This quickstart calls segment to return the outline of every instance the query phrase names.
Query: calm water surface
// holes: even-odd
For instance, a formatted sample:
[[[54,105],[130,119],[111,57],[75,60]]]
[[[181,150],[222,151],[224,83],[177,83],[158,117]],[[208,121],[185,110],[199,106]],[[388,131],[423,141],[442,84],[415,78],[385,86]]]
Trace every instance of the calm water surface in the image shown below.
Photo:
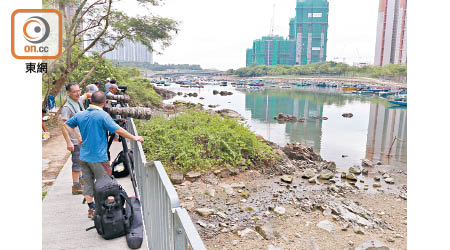
[[[343,94],[340,89],[307,87],[286,89],[272,88],[260,91],[236,91],[234,87],[206,86],[202,89],[194,88],[182,88],[178,85],[173,84],[164,88],[176,92],[190,93],[197,92],[199,97],[189,97],[177,96],[164,102],[171,103],[177,100],[181,100],[204,104],[206,109],[208,105],[221,105],[214,109],[231,109],[240,113],[245,119],[252,130],[266,139],[283,146],[291,142],[298,142],[311,146],[326,160],[336,162],[338,168],[346,169],[355,164],[361,165],[361,159],[365,158],[406,169],[407,108],[393,108],[385,100],[378,98],[372,98],[349,94]],[[272,118],[281,113],[308,118],[304,123],[287,123],[281,124]],[[231,96],[213,95],[213,90],[224,90],[234,92]],[[353,118],[343,118],[342,113],[353,113]],[[318,120],[311,116],[326,116],[329,120]],[[386,156],[392,144],[390,157]],[[348,155],[344,159],[341,155]],[[206,98],[201,100],[200,96]]]

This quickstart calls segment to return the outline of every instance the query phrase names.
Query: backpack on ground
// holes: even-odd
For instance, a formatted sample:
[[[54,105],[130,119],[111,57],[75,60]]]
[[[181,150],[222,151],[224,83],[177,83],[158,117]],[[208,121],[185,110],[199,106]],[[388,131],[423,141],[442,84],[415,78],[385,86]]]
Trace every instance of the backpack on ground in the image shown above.
[[[133,219],[133,206],[125,191],[116,181],[113,177],[108,176],[104,176],[97,180],[94,186],[94,198],[96,206],[94,217],[94,226],[99,234],[105,239],[113,239],[128,234],[130,229],[130,225]],[[125,205],[130,208],[129,209],[125,209]],[[94,228],[92,227],[86,230]]]
[[[112,163],[111,165],[112,169],[112,175],[116,178],[120,178],[128,176],[130,172],[129,171],[129,167],[133,167],[133,162],[132,164],[133,158],[133,154],[132,150],[127,150],[128,157],[131,162],[131,166],[126,166],[125,154],[123,150],[118,154],[116,158]]]

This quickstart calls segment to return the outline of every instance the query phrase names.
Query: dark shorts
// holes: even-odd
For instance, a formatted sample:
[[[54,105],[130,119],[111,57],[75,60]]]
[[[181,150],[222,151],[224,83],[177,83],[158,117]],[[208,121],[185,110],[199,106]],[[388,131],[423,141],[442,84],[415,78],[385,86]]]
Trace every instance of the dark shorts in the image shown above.
[[[72,171],[75,172],[81,171],[80,162],[80,147],[78,145],[74,145],[74,151],[71,152],[72,156]]]

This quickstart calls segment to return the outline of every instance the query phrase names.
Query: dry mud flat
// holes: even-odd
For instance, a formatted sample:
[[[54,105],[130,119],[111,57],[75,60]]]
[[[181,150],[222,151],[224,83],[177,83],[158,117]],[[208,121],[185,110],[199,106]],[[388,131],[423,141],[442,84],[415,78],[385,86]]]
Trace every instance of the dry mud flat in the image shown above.
[[[333,169],[332,165],[312,154],[316,161],[306,159],[289,162],[290,166],[282,169],[281,173],[269,173],[257,170],[237,171],[216,171],[208,174],[188,173],[183,183],[176,186],[182,206],[188,210],[205,244],[208,249],[379,249],[406,249],[407,227],[406,172],[390,166],[373,164],[369,166],[362,164],[360,170],[364,170],[365,174],[355,174],[356,181],[342,178],[344,170]],[[347,175],[351,174],[346,170]]]

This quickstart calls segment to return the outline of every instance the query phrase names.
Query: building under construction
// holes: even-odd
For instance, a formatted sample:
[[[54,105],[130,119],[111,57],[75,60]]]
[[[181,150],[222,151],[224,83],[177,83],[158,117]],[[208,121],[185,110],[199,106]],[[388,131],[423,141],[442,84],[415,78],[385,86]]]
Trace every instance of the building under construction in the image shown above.
[[[295,65],[295,45],[294,41],[287,40],[279,36],[265,36],[260,39],[253,41],[253,49],[247,49],[247,58],[246,65],[248,66],[256,64],[259,65]]]
[[[380,0],[379,6],[377,26],[377,36],[376,40],[374,64],[379,66],[383,66],[387,64],[405,64],[407,60],[406,47],[407,38],[406,34],[407,28],[406,30],[407,4],[407,0]]]
[[[297,0],[296,7],[296,16],[290,19],[289,26],[289,39],[286,40],[279,36],[269,36],[253,41],[253,49],[247,49],[246,58],[246,65],[275,65],[279,64],[290,65],[301,65],[326,61],[327,43],[328,17],[329,5],[328,0]]]

